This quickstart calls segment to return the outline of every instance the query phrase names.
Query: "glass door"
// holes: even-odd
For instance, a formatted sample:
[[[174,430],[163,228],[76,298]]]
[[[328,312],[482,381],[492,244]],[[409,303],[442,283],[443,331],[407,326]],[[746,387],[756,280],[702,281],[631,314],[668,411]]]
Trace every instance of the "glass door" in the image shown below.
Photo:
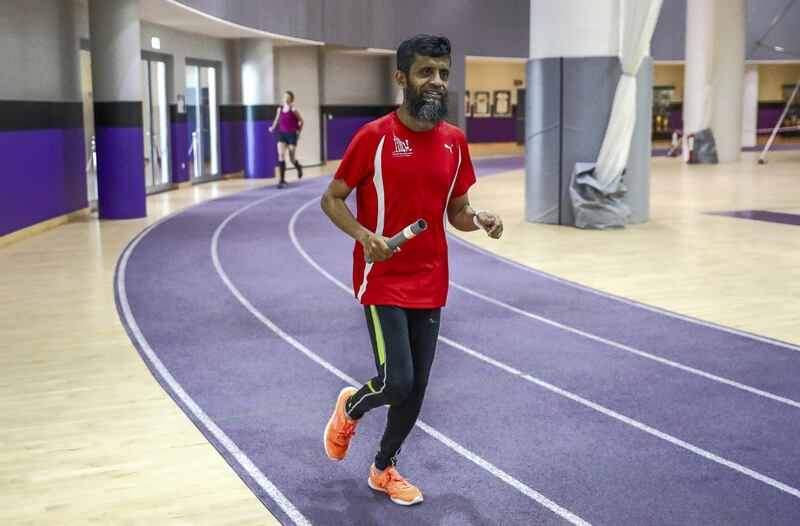
[[[191,150],[190,174],[192,181],[215,179],[219,177],[219,135],[218,96],[216,77],[216,68],[211,66],[187,65],[186,72],[187,91],[186,96],[188,132]]]
[[[98,201],[95,143],[94,111],[93,104],[91,66],[91,53],[87,50],[80,50],[81,84],[83,108],[84,138],[85,150],[84,154],[87,183],[87,200],[91,211],[97,211],[97,199]]]
[[[157,60],[143,59],[142,64],[143,131],[145,166],[145,180],[147,192],[151,193],[171,188],[169,140],[169,128],[166,83],[166,62]]]

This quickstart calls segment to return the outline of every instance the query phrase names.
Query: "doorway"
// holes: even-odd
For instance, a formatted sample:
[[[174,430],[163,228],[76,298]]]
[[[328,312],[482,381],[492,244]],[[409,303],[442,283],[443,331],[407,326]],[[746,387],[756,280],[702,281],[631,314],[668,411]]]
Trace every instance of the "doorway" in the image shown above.
[[[85,172],[87,180],[87,202],[91,211],[96,213],[98,205],[97,174],[96,166],[94,114],[92,88],[91,57],[87,42],[84,50],[83,43],[80,52],[81,86],[83,108],[84,150]]]
[[[186,70],[186,101],[188,137],[191,151],[191,160],[189,168],[191,182],[199,182],[220,178],[219,155],[219,134],[217,66],[187,63]]]
[[[167,69],[165,61],[156,59],[144,58],[141,62],[142,71],[143,131],[145,166],[145,183],[148,194],[171,189],[170,159],[169,144],[169,110],[167,102]]]

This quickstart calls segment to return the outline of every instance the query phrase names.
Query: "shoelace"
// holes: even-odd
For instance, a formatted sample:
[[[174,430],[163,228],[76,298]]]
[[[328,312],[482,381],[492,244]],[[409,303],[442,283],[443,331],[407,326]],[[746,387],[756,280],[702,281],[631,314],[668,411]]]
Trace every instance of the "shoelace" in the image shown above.
[[[342,427],[341,431],[337,434],[337,438],[342,441],[346,440],[355,435],[355,423],[345,422]]]
[[[411,487],[410,483],[409,483],[401,476],[393,470],[392,471],[386,470],[386,481],[385,486],[394,485],[399,486],[398,489],[407,489]]]

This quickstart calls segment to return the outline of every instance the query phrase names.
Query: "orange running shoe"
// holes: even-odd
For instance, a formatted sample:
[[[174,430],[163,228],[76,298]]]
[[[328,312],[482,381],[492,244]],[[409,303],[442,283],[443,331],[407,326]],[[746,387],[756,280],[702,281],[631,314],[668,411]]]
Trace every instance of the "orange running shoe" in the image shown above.
[[[405,506],[409,506],[417,504],[423,501],[423,497],[419,489],[405,480],[392,465],[380,473],[376,472],[375,464],[373,463],[370,468],[370,475],[368,481],[368,485],[374,490],[387,493],[392,501],[397,504]]]
[[[355,432],[357,421],[347,417],[345,413],[345,406],[348,399],[356,393],[357,389],[353,387],[346,387],[339,393],[333,413],[326,427],[324,437],[324,443],[326,452],[329,457],[334,460],[343,460],[349,450],[351,439]]]

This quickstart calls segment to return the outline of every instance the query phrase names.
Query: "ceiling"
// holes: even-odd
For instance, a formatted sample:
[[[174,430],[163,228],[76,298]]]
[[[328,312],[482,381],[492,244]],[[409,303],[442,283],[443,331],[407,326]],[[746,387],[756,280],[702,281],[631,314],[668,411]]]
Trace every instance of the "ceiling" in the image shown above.
[[[284,36],[253,29],[220,19],[185,6],[173,0],[139,0],[140,20],[173,28],[181,31],[221,38],[270,38],[276,46],[296,45],[300,44],[313,45],[323,45],[319,42]]]

